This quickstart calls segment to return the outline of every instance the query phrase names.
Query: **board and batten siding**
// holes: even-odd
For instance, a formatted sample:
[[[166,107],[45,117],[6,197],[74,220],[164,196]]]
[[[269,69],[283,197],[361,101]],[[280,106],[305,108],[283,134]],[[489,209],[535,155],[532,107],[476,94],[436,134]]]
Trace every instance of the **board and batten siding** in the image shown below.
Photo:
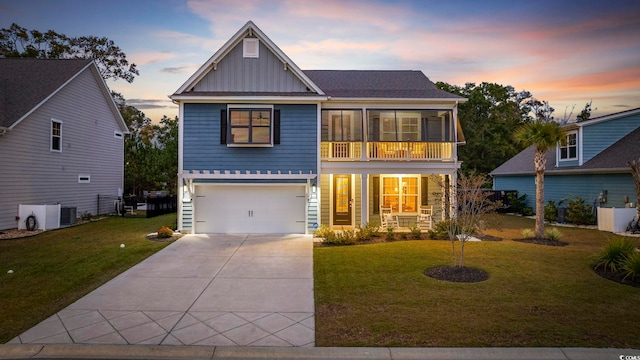
[[[631,132],[640,127],[640,114],[636,114],[620,118],[583,127],[582,141],[583,141],[582,149],[583,153],[583,163],[585,163],[598,154]]]
[[[113,132],[122,130],[90,69],[87,69],[34,112],[0,138],[0,167],[2,171],[0,178],[0,229],[17,228],[18,204],[60,204],[64,206],[77,207],[78,216],[84,212],[97,213],[97,194],[116,195],[123,186],[124,172],[124,139],[115,137]],[[62,152],[50,152],[51,118],[62,121]],[[80,184],[77,177],[81,175],[90,175],[90,183]]]
[[[566,207],[572,195],[587,199],[587,204],[593,204],[603,190],[607,190],[607,202],[600,205],[604,207],[613,207],[620,208],[625,207],[624,197],[631,202],[635,202],[635,190],[631,174],[583,174],[581,175],[545,175],[544,200],[545,204],[552,199],[556,204],[565,198],[567,200],[562,204]],[[519,196],[527,194],[526,204],[535,209],[535,195],[536,189],[534,176],[494,176],[494,190],[517,190]]]
[[[194,86],[194,91],[199,92],[308,92],[306,85],[299,80],[290,70],[286,69],[283,63],[260,41],[259,58],[243,58],[243,45],[240,41],[216,66],[216,70],[212,70]]]
[[[316,105],[275,105],[274,109],[280,110],[280,123],[281,142],[271,147],[230,147],[225,144],[220,144],[220,124],[221,110],[226,108],[226,104],[184,104],[183,170],[218,170],[222,172],[226,170],[245,172],[245,171],[267,173],[267,171],[287,173],[291,171],[297,173],[301,170],[307,174],[311,172],[317,175],[317,138],[316,134],[317,122]]]

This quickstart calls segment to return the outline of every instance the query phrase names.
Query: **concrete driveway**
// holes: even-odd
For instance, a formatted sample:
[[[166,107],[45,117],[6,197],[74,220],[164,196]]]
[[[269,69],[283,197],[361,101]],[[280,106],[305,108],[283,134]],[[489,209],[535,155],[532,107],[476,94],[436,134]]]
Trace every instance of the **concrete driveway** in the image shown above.
[[[303,235],[241,235],[216,234],[212,235],[187,235],[11,341],[10,343],[148,344],[163,345],[263,346],[314,346],[314,317],[312,237]]]

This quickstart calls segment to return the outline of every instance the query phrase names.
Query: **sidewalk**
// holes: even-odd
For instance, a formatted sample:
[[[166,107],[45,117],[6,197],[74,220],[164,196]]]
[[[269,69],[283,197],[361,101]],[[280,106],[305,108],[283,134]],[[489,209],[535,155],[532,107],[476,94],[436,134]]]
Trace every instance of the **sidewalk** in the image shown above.
[[[349,348],[275,347],[264,348],[256,347],[219,347],[197,346],[153,346],[131,345],[0,345],[0,359],[58,358],[75,359],[182,359],[190,360],[201,359],[354,359],[381,360],[494,360],[614,360],[640,360],[640,350],[620,349],[572,348]]]
[[[187,235],[107,283],[9,342],[9,344],[74,344],[247,346],[314,346],[315,336],[313,288],[312,237],[302,235],[217,235]]]

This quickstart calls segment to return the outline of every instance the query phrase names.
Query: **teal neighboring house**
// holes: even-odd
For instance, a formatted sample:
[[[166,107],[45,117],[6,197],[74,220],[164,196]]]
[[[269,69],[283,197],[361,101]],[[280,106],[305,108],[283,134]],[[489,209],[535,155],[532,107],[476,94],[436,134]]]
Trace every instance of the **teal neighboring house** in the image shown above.
[[[557,202],[571,195],[588,198],[590,203],[603,208],[625,208],[636,207],[636,193],[630,168],[627,164],[631,160],[640,158],[640,108],[629,110],[565,125],[566,139],[555,148],[548,151],[544,185],[545,203],[551,200]],[[528,147],[490,173],[493,179],[494,190],[517,190],[519,195],[527,194],[527,204],[535,208],[535,174],[533,161],[534,147]]]

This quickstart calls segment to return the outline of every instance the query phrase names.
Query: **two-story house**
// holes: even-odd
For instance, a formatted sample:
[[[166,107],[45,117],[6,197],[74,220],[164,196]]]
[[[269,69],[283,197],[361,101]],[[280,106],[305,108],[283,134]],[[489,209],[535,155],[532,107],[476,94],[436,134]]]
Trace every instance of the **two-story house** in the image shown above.
[[[75,223],[75,217],[83,213],[98,213],[98,195],[107,195],[115,198],[122,193],[124,178],[124,136],[129,132],[105,82],[91,59],[38,59],[2,58],[0,65],[0,229],[9,229],[22,227],[26,219],[19,216],[19,205],[57,205],[72,208],[77,211],[68,213],[68,223]],[[46,228],[59,227],[58,221],[62,215],[37,216],[38,228],[43,228],[51,219],[55,225],[49,224]]]
[[[442,183],[455,183],[458,168],[457,145],[464,141],[457,115],[457,105],[466,99],[440,90],[420,71],[302,70],[285,54],[252,22],[248,22],[179,88],[171,97],[179,106],[179,205],[178,226],[182,231],[197,233],[310,233],[321,224],[346,228],[380,220],[380,207],[389,207],[400,218],[415,219],[421,205],[433,206],[435,218],[442,217],[445,204]]]
[[[621,208],[635,206],[636,193],[630,167],[628,165],[629,161],[640,158],[640,108],[629,110],[565,125],[566,139],[547,152],[547,162],[544,187],[545,201],[553,200],[557,203],[573,194],[582,198],[588,198],[589,202],[597,206]],[[535,172],[533,162],[534,147],[530,147],[513,157],[490,173],[496,190],[517,190],[520,195],[527,194],[527,200],[530,206],[535,206]]]

